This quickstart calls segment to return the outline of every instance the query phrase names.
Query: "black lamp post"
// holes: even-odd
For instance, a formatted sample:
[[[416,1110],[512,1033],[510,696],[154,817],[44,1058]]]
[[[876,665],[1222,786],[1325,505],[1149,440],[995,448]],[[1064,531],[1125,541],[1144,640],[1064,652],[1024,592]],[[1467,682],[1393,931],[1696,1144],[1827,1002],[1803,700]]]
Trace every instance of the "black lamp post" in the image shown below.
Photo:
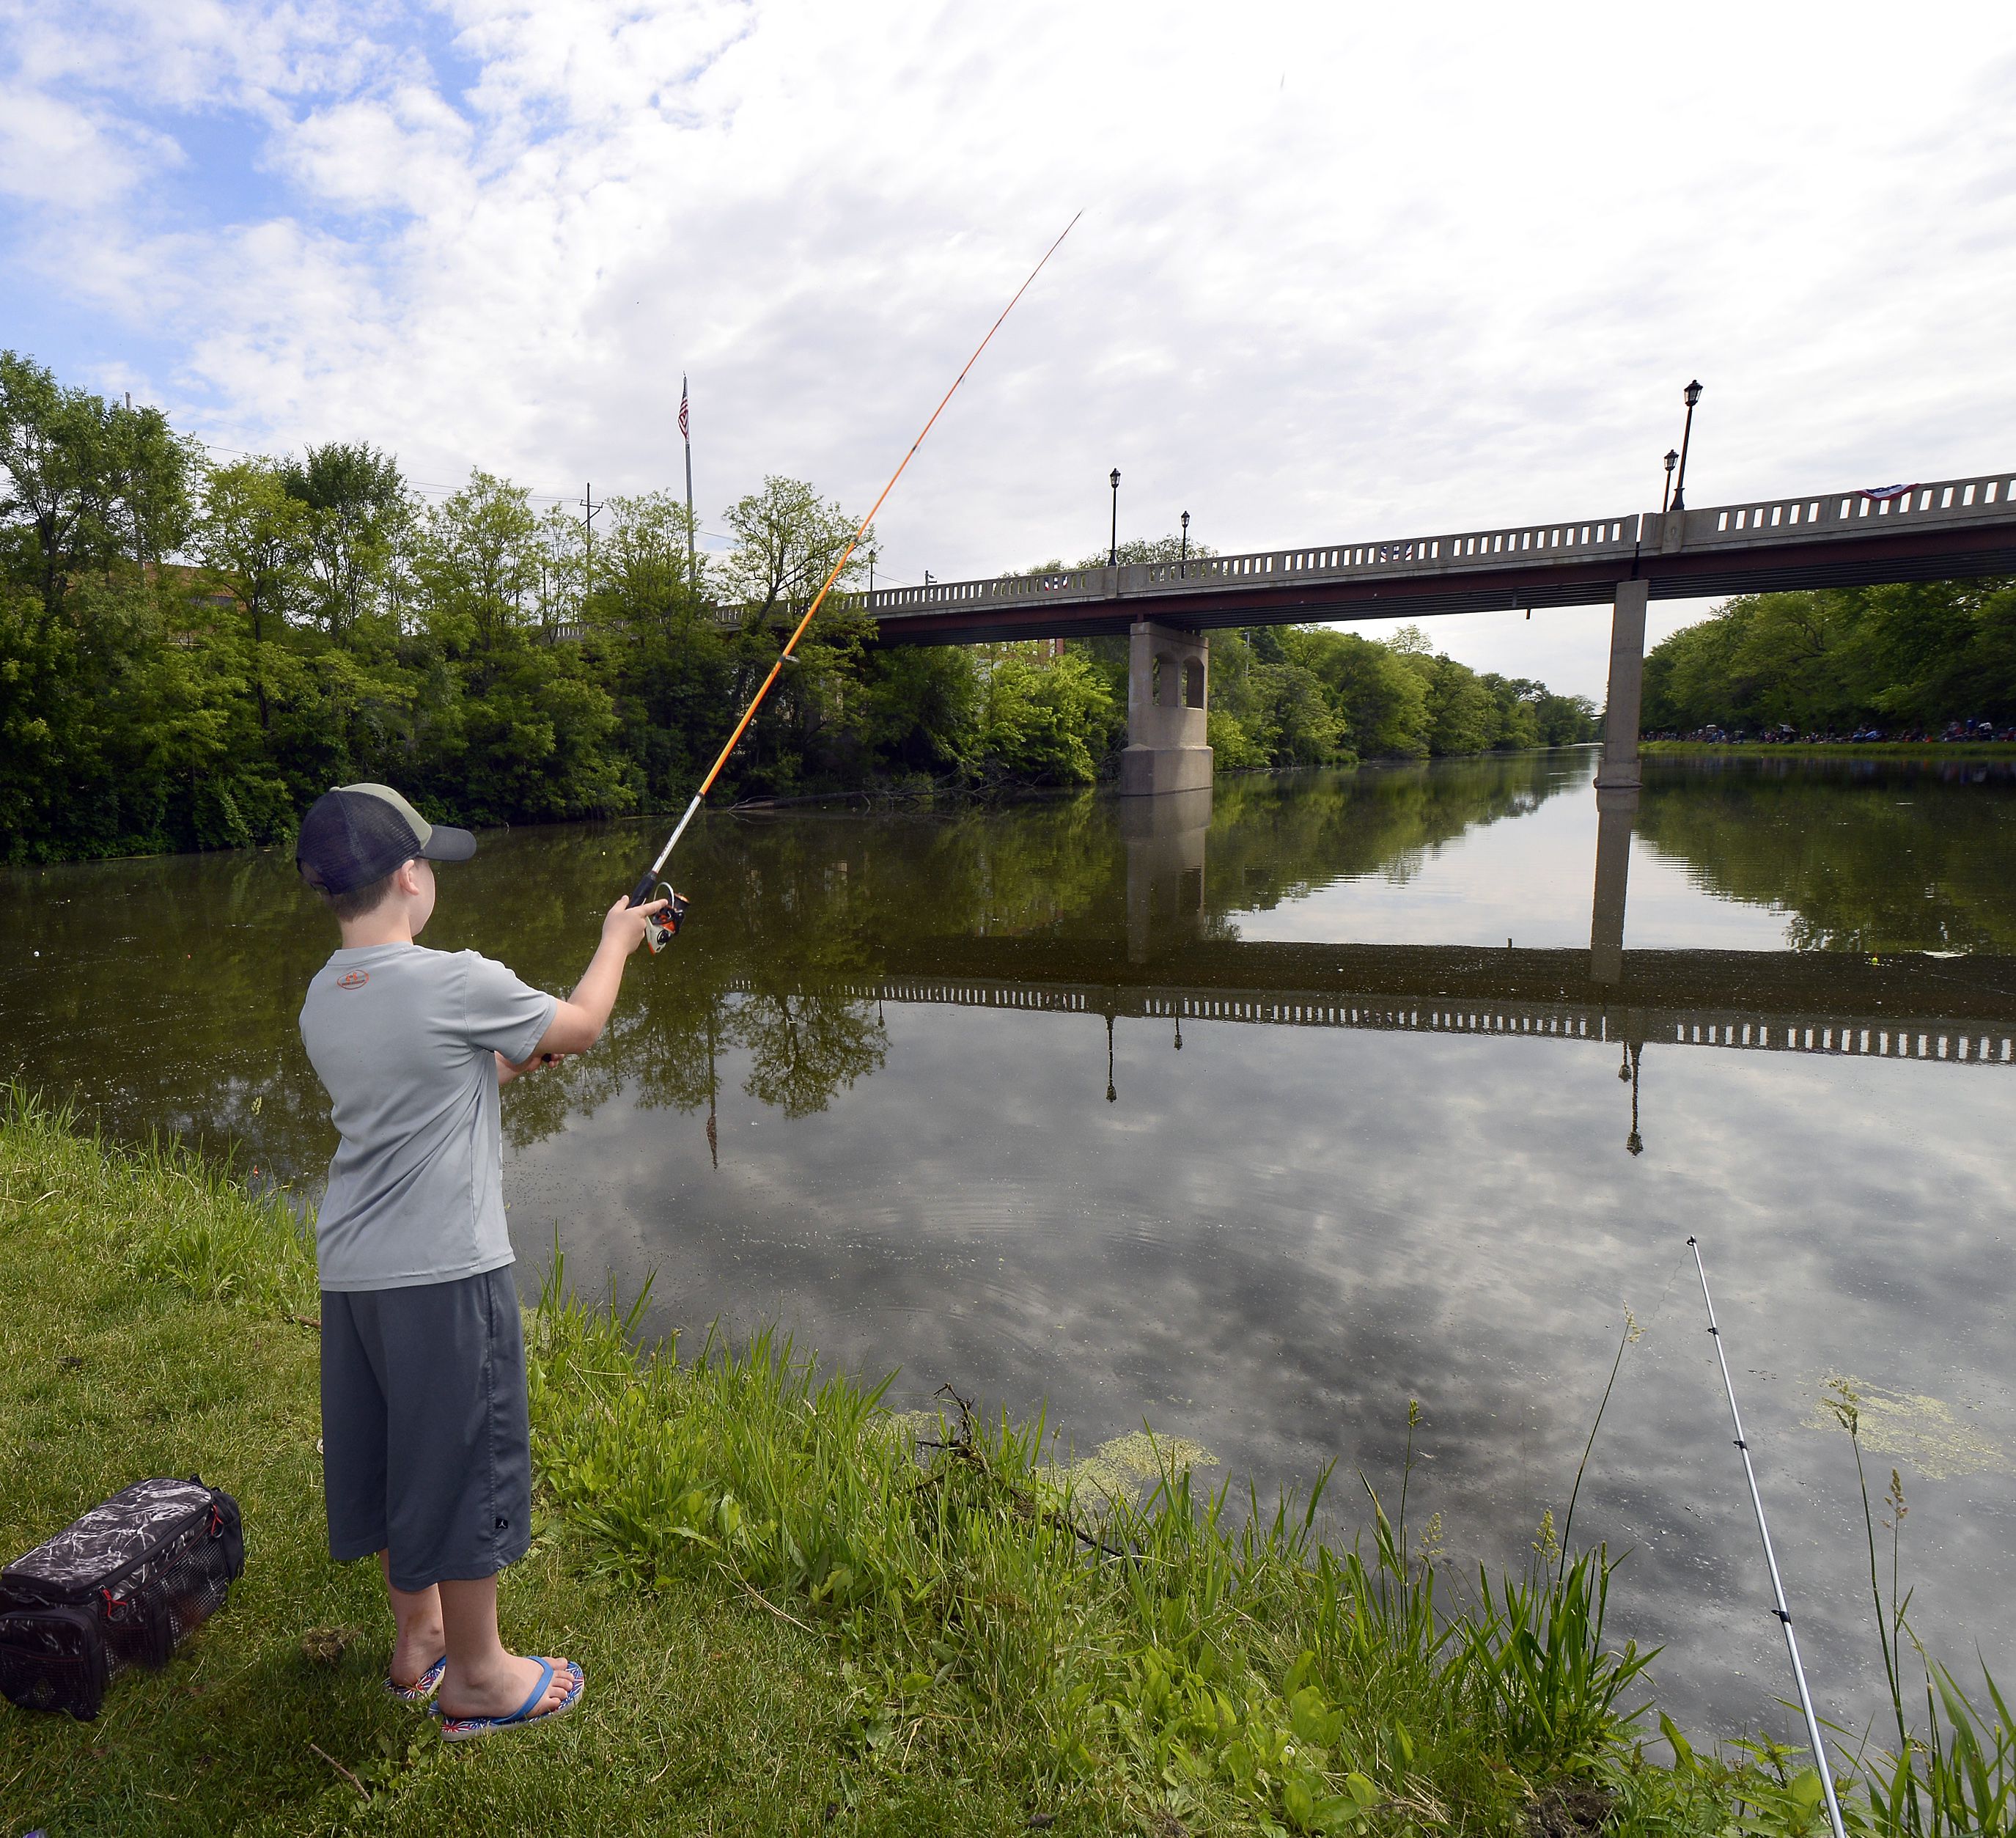
[[[1697,380],[1690,381],[1683,391],[1687,409],[1683,440],[1678,463],[1678,474],[1673,493],[1671,509],[1677,513],[1684,508],[1683,499],[1685,474],[1693,413],[1702,393],[1702,384]]]
[[[1181,514],[1182,537],[1179,563],[1179,578],[1186,578],[1187,539],[1191,514],[1186,510]]]
[[[1664,457],[1665,478],[1662,495],[1662,514],[1669,508],[1673,482],[1673,474],[1679,455],[1676,450],[1669,449]]]
[[[1109,566],[1118,566],[1117,542],[1117,499],[1121,476],[1118,468],[1114,468],[1109,475],[1112,494],[1112,518],[1109,555]]]

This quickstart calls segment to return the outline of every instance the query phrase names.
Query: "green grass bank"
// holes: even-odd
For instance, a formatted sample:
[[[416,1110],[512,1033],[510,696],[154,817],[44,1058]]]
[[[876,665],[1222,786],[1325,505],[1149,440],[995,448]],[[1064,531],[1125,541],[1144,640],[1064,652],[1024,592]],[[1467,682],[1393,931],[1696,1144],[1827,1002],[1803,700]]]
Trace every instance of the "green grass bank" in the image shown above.
[[[249,1566],[230,1603],[162,1672],[122,1674],[94,1724],[0,1709],[0,1833],[1796,1833],[1824,1829],[1817,1776],[1760,1745],[1717,1758],[1665,1746],[1639,1717],[1643,1658],[1604,1636],[1611,1572],[1592,1553],[1458,1592],[1419,1549],[1434,1538],[1367,1498],[1362,1551],[1336,1551],[1318,1539],[1314,1501],[1273,1511],[1197,1493],[1177,1471],[1138,1501],[1078,1486],[1040,1428],[986,1418],[957,1404],[929,1423],[891,1415],[878,1389],[816,1371],[784,1344],[639,1348],[628,1321],[567,1296],[556,1274],[528,1319],[539,1510],[533,1549],[502,1592],[506,1639],[581,1660],[590,1684],[581,1711],[554,1727],[452,1750],[378,1689],[390,1633],[373,1566],[329,1562],[321,1515],[311,1259],[286,1209],[175,1149],[118,1150],[9,1090],[0,1100],[0,1552],[11,1556],[133,1478],[196,1470],[243,1504]],[[2005,1712],[1948,1723],[1942,1747],[1844,1781],[1858,1831],[2007,1830],[2015,1773]]]
[[[1661,740],[1641,742],[1641,754],[1675,757],[1744,758],[1887,759],[1930,763],[1959,760],[1996,760],[2016,759],[2016,743],[2000,742],[1703,742]]]

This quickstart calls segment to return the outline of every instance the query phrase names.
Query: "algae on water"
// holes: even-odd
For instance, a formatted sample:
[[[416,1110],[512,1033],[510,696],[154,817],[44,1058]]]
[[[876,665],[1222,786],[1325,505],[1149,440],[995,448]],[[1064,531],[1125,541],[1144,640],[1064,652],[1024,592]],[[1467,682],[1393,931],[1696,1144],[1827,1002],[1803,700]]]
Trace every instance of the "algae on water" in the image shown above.
[[[1113,1501],[1136,1501],[1143,1490],[1165,1474],[1219,1465],[1218,1460],[1203,1444],[1182,1437],[1154,1436],[1137,1430],[1100,1444],[1093,1454],[1071,1465],[1064,1472],[1076,1489],[1093,1490]]]
[[[1892,1390],[1846,1375],[1828,1375],[1820,1389],[1853,1397],[1860,1440],[1866,1451],[1891,1458],[1931,1479],[1954,1479],[1978,1472],[2011,1472],[2013,1465],[2003,1448],[1990,1438],[1957,1419],[1951,1406],[1935,1397]],[[1839,1417],[1823,1399],[1805,1420],[1807,1427],[1832,1430],[1840,1427]]]

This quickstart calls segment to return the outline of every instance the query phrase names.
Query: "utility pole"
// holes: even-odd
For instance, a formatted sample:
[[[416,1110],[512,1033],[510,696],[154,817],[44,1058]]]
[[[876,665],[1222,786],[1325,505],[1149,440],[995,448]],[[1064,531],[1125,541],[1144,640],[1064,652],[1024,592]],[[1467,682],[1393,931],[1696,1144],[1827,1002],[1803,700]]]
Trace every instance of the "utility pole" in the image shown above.
[[[693,479],[687,377],[682,373],[681,403],[679,415],[679,424],[684,445],[689,544],[689,580],[697,592],[697,586]]]
[[[592,583],[592,519],[604,506],[596,506],[592,498],[592,487],[590,482],[586,487],[585,499],[579,502],[585,512],[583,521],[585,536],[585,557],[583,596],[584,610]]]

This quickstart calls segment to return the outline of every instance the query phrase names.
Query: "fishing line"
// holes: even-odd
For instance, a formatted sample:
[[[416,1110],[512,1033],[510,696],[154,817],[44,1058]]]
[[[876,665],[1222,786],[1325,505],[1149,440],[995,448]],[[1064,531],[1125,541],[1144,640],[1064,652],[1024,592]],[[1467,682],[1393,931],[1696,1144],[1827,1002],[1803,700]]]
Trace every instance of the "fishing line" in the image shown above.
[[[1693,1250],[1708,1317],[1708,1332],[1715,1341],[1717,1355],[1731,1411],[1736,1445],[1741,1455],[1772,1584],[1775,1614],[1782,1628],[1815,1761],[1820,1776],[1834,1838],[1845,1838],[1844,1826],[1820,1728],[1809,1693],[1765,1515],[1748,1445],[1738,1411],[1732,1381],[1697,1239],[1690,1235],[1687,1244]]]
[[[869,510],[855,529],[807,610],[740,719],[660,853],[631,893],[628,904],[635,908],[652,898],[659,874],[803,636],[865,533],[953,395],[1004,322],[1083,213],[1074,216],[1021,284],[961,369]],[[668,885],[664,888],[668,903],[662,914],[651,921],[646,942],[655,954],[675,934],[686,903]]]

